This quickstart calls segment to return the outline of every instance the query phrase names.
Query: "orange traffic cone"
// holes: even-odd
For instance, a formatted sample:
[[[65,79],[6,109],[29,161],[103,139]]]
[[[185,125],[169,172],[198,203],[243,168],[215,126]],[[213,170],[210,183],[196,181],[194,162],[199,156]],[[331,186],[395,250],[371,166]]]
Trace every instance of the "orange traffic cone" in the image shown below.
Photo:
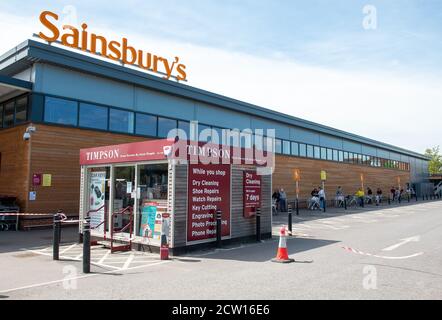
[[[295,262],[295,260],[288,257],[287,242],[287,231],[288,231],[284,225],[280,230],[280,237],[278,249],[276,258],[271,260],[273,261],[271,262],[282,263],[290,263]]]

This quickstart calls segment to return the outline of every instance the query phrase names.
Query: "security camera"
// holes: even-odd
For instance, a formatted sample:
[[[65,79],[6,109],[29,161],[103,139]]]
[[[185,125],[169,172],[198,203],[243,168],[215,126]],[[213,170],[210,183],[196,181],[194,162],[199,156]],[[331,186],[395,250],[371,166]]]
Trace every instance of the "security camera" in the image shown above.
[[[31,136],[32,135],[28,132],[25,132],[23,136],[23,140],[27,141],[30,140]]]
[[[31,133],[34,133],[36,130],[36,128],[32,126],[28,126],[23,136],[23,140],[27,141],[30,140],[31,136]]]

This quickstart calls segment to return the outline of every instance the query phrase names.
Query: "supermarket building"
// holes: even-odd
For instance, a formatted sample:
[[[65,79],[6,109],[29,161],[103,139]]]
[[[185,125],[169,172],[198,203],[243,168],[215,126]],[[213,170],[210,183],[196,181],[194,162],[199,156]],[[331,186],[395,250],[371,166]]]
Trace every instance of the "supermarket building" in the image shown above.
[[[392,186],[404,187],[410,182],[420,194],[428,179],[428,159],[423,155],[401,148],[270,110],[192,87],[110,61],[33,40],[28,40],[0,56],[0,194],[17,195],[22,212],[43,213],[54,212],[60,209],[72,216],[78,215],[80,196],[80,149],[145,141],[165,138],[170,130],[178,128],[188,131],[191,121],[199,121],[199,130],[210,129],[219,132],[223,129],[276,129],[275,149],[276,157],[275,170],[272,177],[272,189],[284,188],[292,200],[295,195],[293,172],[297,168],[300,173],[300,198],[306,200],[313,188],[321,184],[321,170],[327,173],[326,190],[332,195],[338,186],[342,186],[346,194],[353,194],[362,184],[373,189],[382,188],[386,194]],[[165,177],[153,167],[151,180],[161,184]],[[23,220],[21,225],[34,224],[34,220]]]

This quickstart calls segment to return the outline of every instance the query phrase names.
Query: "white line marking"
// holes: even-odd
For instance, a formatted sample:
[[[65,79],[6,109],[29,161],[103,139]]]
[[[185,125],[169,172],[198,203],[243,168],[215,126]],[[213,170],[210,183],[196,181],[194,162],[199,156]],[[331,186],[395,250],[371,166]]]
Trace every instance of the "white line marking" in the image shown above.
[[[401,242],[400,242],[396,244],[386,248],[381,251],[387,252],[388,251],[392,251],[408,243],[413,242],[419,242],[420,240],[420,236],[414,236],[416,237],[405,238],[407,239],[402,239]]]
[[[127,269],[134,258],[134,256],[132,253],[127,259],[125,263],[122,268],[123,270]]]
[[[121,269],[109,271],[102,273],[89,274],[87,275],[70,278],[68,279],[71,280],[77,280],[96,276],[115,273],[119,271],[129,271],[143,268],[147,268],[167,263],[171,262],[171,260],[167,260],[169,261],[163,261],[153,264],[142,266],[140,266],[129,268],[125,270],[119,270]],[[61,279],[59,280],[51,281],[32,285],[15,288],[0,291],[0,294],[8,293],[16,291],[28,289],[49,285],[66,281],[66,279]]]
[[[107,251],[105,255],[97,262],[99,263],[103,263],[106,258],[108,257],[111,252],[111,250]]]
[[[66,248],[61,251],[60,250],[60,254],[62,254],[68,251],[78,245],[76,244],[74,244]]]

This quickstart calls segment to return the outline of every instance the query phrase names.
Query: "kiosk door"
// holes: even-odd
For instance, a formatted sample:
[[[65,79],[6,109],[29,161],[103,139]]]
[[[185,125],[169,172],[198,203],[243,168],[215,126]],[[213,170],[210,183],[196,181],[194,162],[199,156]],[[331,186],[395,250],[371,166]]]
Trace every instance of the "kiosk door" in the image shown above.
[[[135,176],[135,166],[126,166],[122,167],[116,166],[114,169],[114,185],[113,208],[113,216],[112,218],[114,231],[118,233],[129,233],[133,232],[134,225],[133,224],[133,217],[134,207],[137,191],[136,193]]]

